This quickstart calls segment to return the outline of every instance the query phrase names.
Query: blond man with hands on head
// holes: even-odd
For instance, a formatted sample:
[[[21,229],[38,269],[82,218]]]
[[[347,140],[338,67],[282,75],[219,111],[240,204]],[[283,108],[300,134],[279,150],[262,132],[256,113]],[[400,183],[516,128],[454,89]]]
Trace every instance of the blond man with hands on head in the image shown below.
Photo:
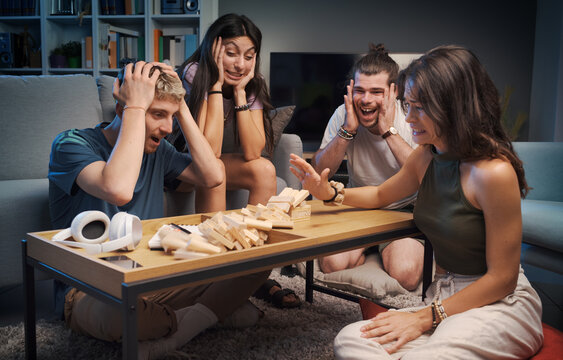
[[[140,61],[135,64],[129,64],[118,74],[113,93],[116,100],[116,116],[112,122],[100,124],[94,128],[68,130],[58,135],[53,143],[48,175],[50,183],[49,201],[54,229],[69,227],[74,217],[85,210],[100,210],[110,217],[119,212],[124,211],[144,219],[163,217],[164,187],[192,189],[196,186],[212,188],[223,185],[225,179],[222,164],[215,156],[209,144],[197,126],[184,99],[185,91],[178,76],[170,66],[160,63],[147,63]],[[248,299],[267,277],[270,272],[261,272],[209,284],[164,290],[141,296],[137,299],[139,358],[157,358],[182,346],[207,328],[221,322],[237,327],[251,325],[259,319],[248,317]],[[75,288],[55,282],[56,310],[63,315],[68,326],[76,332],[107,341],[120,341],[122,336],[122,323],[119,308],[109,305]],[[190,153],[178,152],[164,137],[171,132],[174,117],[178,120]]]

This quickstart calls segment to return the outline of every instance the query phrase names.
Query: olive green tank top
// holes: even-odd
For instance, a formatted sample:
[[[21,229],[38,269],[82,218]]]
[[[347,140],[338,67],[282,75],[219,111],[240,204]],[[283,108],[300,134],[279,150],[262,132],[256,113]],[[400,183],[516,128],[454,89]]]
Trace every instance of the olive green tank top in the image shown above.
[[[466,198],[463,193],[460,180],[460,161],[446,154],[438,154],[433,146],[432,149],[433,158],[428,167],[420,186],[413,214],[415,223],[419,229],[425,234],[432,244],[436,263],[444,269],[451,272],[464,275],[475,275],[484,274],[487,270],[485,254],[485,225],[483,212],[472,205]]]

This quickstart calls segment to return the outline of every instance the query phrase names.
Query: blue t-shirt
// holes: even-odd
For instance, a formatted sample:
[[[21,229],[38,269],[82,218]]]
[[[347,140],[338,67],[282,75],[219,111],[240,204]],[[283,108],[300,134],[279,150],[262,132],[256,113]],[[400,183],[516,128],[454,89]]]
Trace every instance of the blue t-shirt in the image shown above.
[[[95,197],[82,190],[76,183],[77,175],[88,165],[97,161],[107,162],[113,149],[103,134],[102,129],[106,124],[101,124],[93,128],[79,130],[75,129],[64,131],[56,137],[52,145],[48,174],[49,184],[49,202],[52,224],[55,229],[70,227],[73,218],[81,212],[88,210],[99,210],[111,217],[122,210],[143,219],[163,217],[163,192],[166,184],[167,188],[191,162],[190,154],[178,152],[168,141],[163,139],[155,152],[150,154],[144,154],[139,175],[132,200],[123,206],[117,206]],[[59,282],[56,286],[55,302],[56,310],[61,315],[64,303],[64,296],[69,288]]]
[[[163,190],[166,183],[168,187],[191,162],[191,158],[189,154],[178,152],[170,143],[163,139],[155,152],[150,154],[144,154],[139,175],[132,200],[128,203],[119,207],[97,198],[80,189],[76,183],[77,175],[88,165],[97,161],[107,162],[113,149],[106,139],[102,132],[102,123],[94,128],[80,130],[74,129],[65,131],[56,137],[52,146],[49,167],[49,203],[53,227],[57,229],[69,227],[74,217],[82,211],[91,210],[98,210],[107,214],[110,218],[117,212],[123,211],[136,215],[142,219],[163,217]]]

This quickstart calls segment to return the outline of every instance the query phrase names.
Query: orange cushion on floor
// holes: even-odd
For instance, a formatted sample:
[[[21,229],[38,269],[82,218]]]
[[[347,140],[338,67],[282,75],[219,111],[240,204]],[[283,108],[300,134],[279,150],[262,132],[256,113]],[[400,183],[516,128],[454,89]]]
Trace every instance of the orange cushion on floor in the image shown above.
[[[539,352],[529,360],[563,360],[563,332],[544,323],[543,325],[544,341],[543,345]],[[359,303],[361,309],[363,320],[371,319],[380,313],[389,310],[366,299],[360,299]]]
[[[364,320],[366,320],[370,319],[374,317],[379,313],[387,311],[388,309],[384,307],[374,303],[369,300],[362,298],[360,298],[359,302],[362,314]]]
[[[563,360],[563,332],[544,323],[543,324],[544,342],[542,347],[539,352],[529,360]]]

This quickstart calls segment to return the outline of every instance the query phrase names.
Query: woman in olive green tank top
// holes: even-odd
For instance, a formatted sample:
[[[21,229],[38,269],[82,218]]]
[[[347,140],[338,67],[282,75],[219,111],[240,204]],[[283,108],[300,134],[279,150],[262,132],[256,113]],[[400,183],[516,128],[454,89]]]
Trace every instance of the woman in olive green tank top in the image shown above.
[[[525,196],[528,190],[521,161],[517,157],[500,121],[499,95],[492,81],[475,55],[467,49],[456,46],[442,46],[432,50],[410,64],[399,76],[398,87],[415,142],[419,144],[400,171],[380,186],[341,189],[337,184],[328,182],[328,168],[319,174],[303,159],[292,155],[293,172],[316,198],[363,208],[379,208],[419,191],[414,213],[415,223],[431,242],[435,250],[436,276],[427,293],[426,302],[415,308],[384,312],[372,319],[348,325],[339,334],[335,340],[336,358],[435,359],[442,355],[449,359],[498,358],[527,358],[535,354],[542,344],[541,301],[525,277],[519,263],[522,229],[520,198]]]

